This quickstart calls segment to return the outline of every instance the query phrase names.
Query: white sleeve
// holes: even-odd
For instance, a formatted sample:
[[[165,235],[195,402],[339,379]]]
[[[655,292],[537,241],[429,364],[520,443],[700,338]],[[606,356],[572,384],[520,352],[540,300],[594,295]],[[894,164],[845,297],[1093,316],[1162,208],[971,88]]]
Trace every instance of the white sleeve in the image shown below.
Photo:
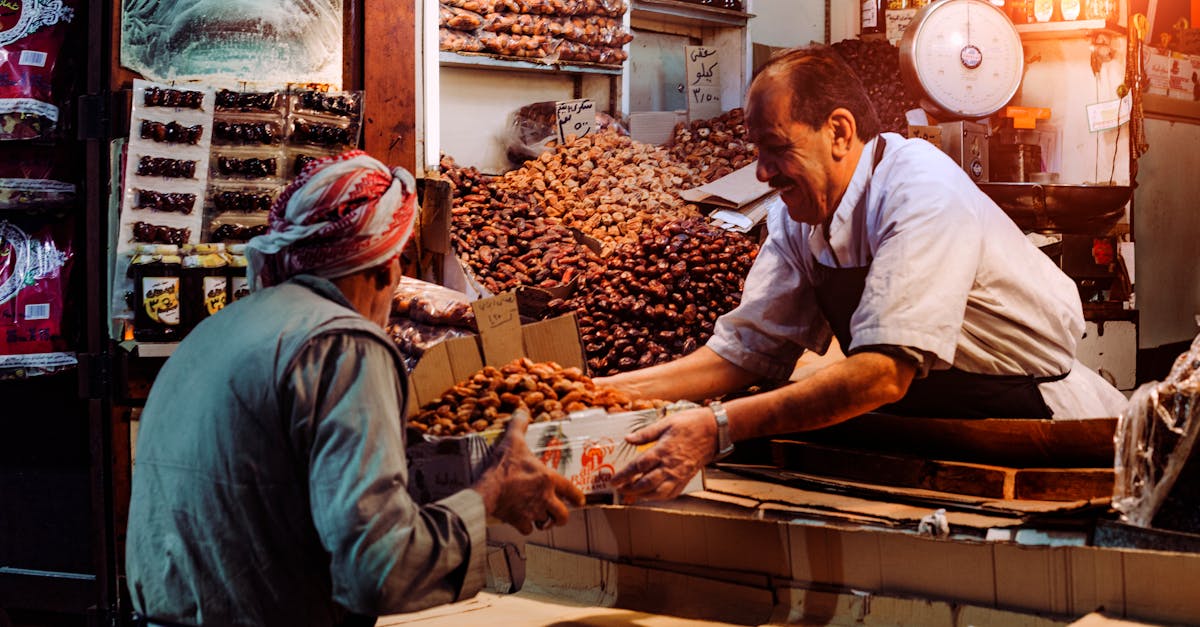
[[[798,237],[799,229],[782,210],[770,214],[768,226],[769,235],[762,247],[746,279],[739,306],[717,320],[713,335],[706,345],[723,358],[745,369],[767,378],[786,379],[793,371],[796,361],[805,349],[823,353],[828,348],[833,333],[817,307],[814,291],[804,270],[805,262],[801,255],[810,254],[794,244],[790,237]]]
[[[961,332],[969,293],[974,283],[982,249],[983,228],[962,192],[938,180],[937,168],[891,168],[889,177],[872,183],[872,203],[882,203],[873,216],[870,241],[874,256],[860,303],[851,320],[852,342],[848,352],[859,346],[874,345],[906,346],[934,354],[945,366],[953,363],[958,339]]]

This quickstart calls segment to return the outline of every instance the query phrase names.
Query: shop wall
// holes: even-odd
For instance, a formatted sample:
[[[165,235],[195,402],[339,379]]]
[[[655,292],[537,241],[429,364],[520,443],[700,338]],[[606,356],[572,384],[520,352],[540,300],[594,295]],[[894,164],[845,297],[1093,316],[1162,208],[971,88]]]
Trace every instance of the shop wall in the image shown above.
[[[793,47],[805,45],[811,42],[822,42],[824,38],[824,2],[797,2],[793,0],[754,0],[751,11],[757,16],[750,21],[751,38],[753,43],[776,47]]]
[[[1076,38],[1025,42],[1026,74],[1022,87],[1014,99],[1013,104],[1035,107],[1052,108],[1050,123],[1061,131],[1059,162],[1060,182],[1073,184],[1090,183],[1108,184],[1111,176],[1115,184],[1128,185],[1128,128],[1093,133],[1088,130],[1086,105],[1116,99],[1116,89],[1124,81],[1124,52],[1127,44],[1124,38],[1114,38],[1109,45],[1116,57],[1101,64],[1098,73],[1094,74],[1091,66],[1092,44],[1088,38]]]
[[[513,72],[443,67],[440,74],[441,151],[465,166],[475,166],[488,173],[500,173],[512,168],[505,155],[508,130],[512,115],[518,108],[534,102],[573,99],[574,82],[570,77],[529,72]],[[609,76],[584,76],[582,84],[583,97],[595,100],[598,110],[607,110],[609,99]]]
[[[1147,119],[1146,134],[1150,149],[1139,161],[1138,185],[1134,198],[1136,250],[1136,296],[1140,315],[1139,348],[1153,348],[1177,342],[1190,341],[1197,333],[1196,315],[1200,313],[1200,267],[1197,243],[1200,239],[1200,181],[1194,174],[1200,171],[1200,155],[1195,148],[1200,142],[1200,125]]]

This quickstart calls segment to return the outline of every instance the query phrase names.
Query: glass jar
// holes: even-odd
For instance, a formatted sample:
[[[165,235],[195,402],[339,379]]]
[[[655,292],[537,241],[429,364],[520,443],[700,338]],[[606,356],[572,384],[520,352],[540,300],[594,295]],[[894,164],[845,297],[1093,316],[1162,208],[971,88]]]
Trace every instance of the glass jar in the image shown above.
[[[181,260],[178,247],[171,245],[144,245],[137,247],[129,269],[134,285],[134,340],[146,342],[163,342],[178,341],[183,335],[183,324],[180,291]]]

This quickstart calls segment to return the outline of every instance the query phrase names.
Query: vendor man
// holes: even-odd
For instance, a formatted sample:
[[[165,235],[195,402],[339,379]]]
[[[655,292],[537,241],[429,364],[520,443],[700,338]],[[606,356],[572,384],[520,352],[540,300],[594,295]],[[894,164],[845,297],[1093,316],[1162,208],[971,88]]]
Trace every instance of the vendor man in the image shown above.
[[[927,141],[879,131],[879,123],[862,85],[832,48],[814,47],[790,51],[772,59],[756,74],[748,96],[746,121],[759,153],[757,176],[780,193],[788,211],[770,215],[767,238],[748,276],[739,307],[719,319],[708,345],[676,361],[598,381],[649,398],[698,400],[718,397],[764,379],[786,380],[804,349],[823,353],[835,336],[847,356],[806,378],[764,393],[677,414],[629,436],[631,443],[657,442],[613,479],[633,499],[673,498],[701,466],[732,449],[732,442],[761,436],[822,428],[873,410],[924,417],[1086,418],[1117,415],[1125,400],[1122,394],[1074,358],[1084,326],[1079,295],[1075,286],[962,171],[952,160]]]
[[[525,533],[567,520],[567,503],[583,504],[582,493],[535,458],[523,441],[528,415],[515,417],[492,455],[494,463],[471,488],[423,506],[409,498],[402,415],[405,404],[404,370],[397,348],[382,330],[400,276],[399,255],[416,219],[415,180],[403,169],[392,170],[358,150],[309,164],[271,207],[268,233],[248,242],[249,278],[255,292],[199,324],[183,341],[159,373],[142,414],[129,515],[126,560],[129,590],[135,610],[152,625],[295,625],[374,624],[373,615],[410,611],[475,596],[485,582],[485,519],[489,514]]]

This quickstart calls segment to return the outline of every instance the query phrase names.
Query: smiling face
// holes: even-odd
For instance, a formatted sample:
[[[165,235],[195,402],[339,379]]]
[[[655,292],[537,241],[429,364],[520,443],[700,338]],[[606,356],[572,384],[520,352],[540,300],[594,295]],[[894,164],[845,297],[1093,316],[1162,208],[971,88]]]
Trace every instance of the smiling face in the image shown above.
[[[765,75],[752,85],[748,100],[746,117],[750,138],[760,149],[756,177],[779,191],[793,220],[815,225],[821,223],[832,213],[843,188],[838,189],[833,149],[834,131],[828,123],[816,129],[792,117],[792,94],[785,82]]]

